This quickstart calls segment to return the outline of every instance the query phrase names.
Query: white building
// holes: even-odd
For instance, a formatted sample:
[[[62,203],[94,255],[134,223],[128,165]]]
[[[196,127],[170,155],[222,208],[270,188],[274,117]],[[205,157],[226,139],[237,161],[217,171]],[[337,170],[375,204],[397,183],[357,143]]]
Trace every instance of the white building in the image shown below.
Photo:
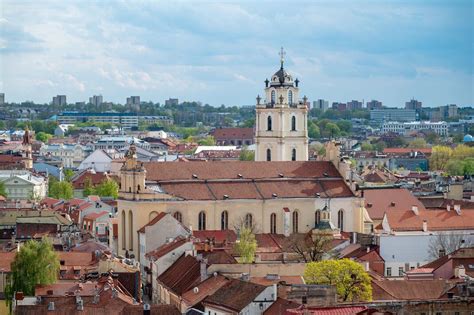
[[[271,77],[271,81],[265,80],[265,99],[262,104],[260,96],[257,97],[256,114],[256,144],[255,161],[308,161],[308,144],[307,117],[308,109],[306,96],[301,102],[299,99],[299,79],[293,80],[292,76],[283,69],[284,58],[283,60],[284,53],[282,49],[281,56],[281,68]]]
[[[448,136],[448,123],[443,121],[439,122],[422,121],[404,122],[390,121],[382,123],[382,132],[385,133],[392,132],[400,134],[407,134],[414,131],[421,131],[423,130],[432,131],[441,136]]]
[[[150,148],[150,144],[142,140],[135,137],[127,136],[105,136],[100,138],[97,142],[93,144],[94,150],[101,149],[106,150],[113,149],[118,150],[129,147],[132,142],[136,144],[136,146],[149,150]]]
[[[63,167],[68,168],[74,168],[79,166],[82,162],[86,156],[85,148],[79,144],[74,145],[64,144],[53,144],[51,145],[43,145],[40,149],[40,155],[43,156],[57,157],[62,161]]]
[[[82,161],[78,167],[79,171],[90,169],[99,172],[109,172],[111,169],[111,162],[115,159],[119,159],[117,158],[123,157],[123,153],[121,156],[116,150],[112,149],[109,150],[97,149],[88,156]]]
[[[0,181],[4,184],[8,199],[13,200],[41,200],[47,196],[48,186],[48,182],[45,177],[33,175],[30,171],[24,170],[0,170]]]

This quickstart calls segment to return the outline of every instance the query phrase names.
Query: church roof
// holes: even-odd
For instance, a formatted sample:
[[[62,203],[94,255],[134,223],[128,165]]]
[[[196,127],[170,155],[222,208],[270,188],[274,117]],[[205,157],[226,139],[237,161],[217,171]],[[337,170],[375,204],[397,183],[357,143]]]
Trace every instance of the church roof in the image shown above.
[[[188,200],[256,199],[289,198],[302,198],[315,197],[317,193],[322,197],[353,197],[354,195],[332,163],[323,161],[264,162],[234,161],[216,161],[212,162],[201,161],[197,162],[155,162],[143,163],[147,173],[147,182],[157,184],[168,194]]]

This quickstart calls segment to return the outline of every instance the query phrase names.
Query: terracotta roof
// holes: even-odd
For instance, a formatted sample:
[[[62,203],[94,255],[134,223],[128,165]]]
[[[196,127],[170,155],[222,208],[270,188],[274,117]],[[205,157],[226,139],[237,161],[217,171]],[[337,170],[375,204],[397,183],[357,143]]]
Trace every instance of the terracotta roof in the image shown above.
[[[182,237],[179,237],[172,241],[173,242],[166,243],[156,249],[145,254],[145,255],[148,259],[152,258],[152,259],[156,260],[170,252],[180,247],[189,241],[187,239]]]
[[[193,230],[193,236],[201,241],[201,242],[205,242],[207,240],[213,240],[218,243],[223,243],[224,241],[234,243],[237,238],[235,231],[231,230]]]
[[[461,248],[449,254],[443,256],[435,260],[420,267],[421,268],[427,268],[435,270],[442,266],[447,262],[452,259],[457,259],[474,258],[474,247],[470,247],[468,248]]]
[[[450,206],[452,211],[454,209],[454,205],[459,205],[461,208],[461,210],[465,209],[466,210],[474,210],[474,201],[462,200],[447,199],[441,198],[420,198],[419,200],[423,203],[426,208],[432,208],[447,209],[448,204]]]
[[[431,154],[432,150],[431,148],[385,148],[383,151],[384,154],[406,154],[412,152],[420,152],[426,154]]]
[[[384,280],[380,281],[376,280],[372,280],[373,296],[373,301],[382,300],[431,300],[440,298],[445,292],[454,286],[454,284],[445,280],[405,280]]]
[[[285,313],[289,315],[294,314],[317,315],[353,315],[363,311],[368,308],[364,306],[348,306],[326,307],[308,307],[302,306],[295,309],[290,309]]]
[[[207,263],[208,265],[219,264],[233,264],[237,263],[236,259],[231,255],[224,250],[212,250],[214,251],[202,252],[203,258],[207,259]]]
[[[297,308],[301,305],[295,302],[280,298],[276,298],[278,299],[262,314],[265,315],[284,315],[286,314],[286,310],[291,309]]]
[[[194,286],[200,282],[200,263],[195,257],[188,255],[183,254],[180,258],[163,273],[156,279],[163,285],[173,292],[179,295],[187,291]]]
[[[74,189],[83,189],[87,179],[90,179],[92,186],[94,186],[98,185],[109,178],[107,174],[108,173],[100,172],[91,172],[88,170],[86,170],[73,177],[72,182]]]
[[[145,229],[147,226],[151,226],[155,224],[167,215],[168,214],[164,212],[160,212],[158,215],[145,225],[138,230],[137,232],[140,233],[145,233]]]
[[[111,213],[107,211],[100,211],[102,212],[94,213],[90,213],[84,216],[84,219],[91,220],[95,220],[103,216],[108,215]]]
[[[221,140],[246,139],[253,139],[254,137],[254,129],[252,128],[215,128],[211,133],[216,140],[217,141]]]
[[[0,273],[3,269],[3,272],[11,272],[11,264],[13,261],[16,255],[16,251],[14,252],[0,252]]]
[[[267,288],[264,286],[252,283],[234,279],[232,279],[213,294],[204,299],[203,304],[208,305],[214,305],[227,308],[234,311],[239,312],[248,305],[262,292]]]
[[[381,220],[385,213],[390,213],[394,211],[402,211],[411,210],[413,206],[417,206],[419,210],[425,210],[425,209],[422,203],[406,189],[368,189],[364,190],[365,206],[371,219],[376,220]]]
[[[191,307],[199,303],[208,296],[213,294],[219,289],[230,281],[230,279],[220,275],[210,277],[196,286],[198,288],[197,293],[193,288],[185,292],[182,296],[188,307]]]
[[[276,279],[270,279],[266,277],[250,277],[250,282],[258,284],[265,286],[268,286],[282,282],[284,282],[289,285],[300,285],[305,284],[303,279],[302,276],[280,276]]]
[[[110,252],[110,249],[106,246],[100,243],[93,240],[91,240],[76,245],[76,246],[71,248],[71,251],[76,252],[84,252],[91,253],[97,251],[97,250],[103,252]]]

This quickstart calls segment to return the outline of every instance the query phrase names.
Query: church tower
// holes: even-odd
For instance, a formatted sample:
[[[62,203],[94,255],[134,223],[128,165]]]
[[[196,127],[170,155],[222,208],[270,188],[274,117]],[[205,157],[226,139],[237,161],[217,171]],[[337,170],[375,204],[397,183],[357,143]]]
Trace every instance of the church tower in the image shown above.
[[[256,114],[256,142],[255,161],[304,161],[308,160],[307,101],[306,95],[301,101],[299,98],[299,79],[293,80],[292,76],[284,70],[284,57],[285,53],[282,48],[280,54],[281,67],[271,78],[271,80],[266,79],[264,92],[266,97],[263,101],[259,94],[257,97]]]
[[[23,139],[22,144],[22,152],[23,162],[25,166],[26,169],[32,169],[33,167],[32,145],[32,137],[28,128],[27,126],[24,131]]]
[[[125,162],[121,169],[121,173],[120,192],[124,195],[131,199],[139,199],[140,194],[144,192],[145,188],[146,171],[142,163],[137,160],[136,144],[132,142],[125,156]]]

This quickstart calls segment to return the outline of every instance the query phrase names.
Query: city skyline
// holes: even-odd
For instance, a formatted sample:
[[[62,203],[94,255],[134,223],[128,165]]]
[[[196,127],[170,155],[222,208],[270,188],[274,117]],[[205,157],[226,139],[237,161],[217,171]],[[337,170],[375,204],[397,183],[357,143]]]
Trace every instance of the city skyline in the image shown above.
[[[312,100],[322,99],[345,102],[353,99],[369,101],[376,98],[391,107],[403,107],[412,97],[423,102],[424,108],[452,103],[465,107],[474,104],[474,94],[472,33],[473,3],[468,1],[448,3],[416,1],[409,4],[398,2],[373,3],[311,2],[301,1],[294,3],[278,2],[208,2],[178,3],[124,2],[110,4],[48,1],[36,3],[4,1],[2,5],[0,52],[2,61],[0,87],[8,102],[31,100],[40,103],[49,103],[54,95],[66,94],[69,102],[87,101],[90,96],[101,94],[105,100],[123,104],[129,95],[140,95],[142,101],[162,102],[170,97],[199,101],[213,105],[253,105],[257,94],[262,94],[264,83],[279,67],[279,50],[282,45],[286,52],[285,68],[301,81],[301,92]]]

